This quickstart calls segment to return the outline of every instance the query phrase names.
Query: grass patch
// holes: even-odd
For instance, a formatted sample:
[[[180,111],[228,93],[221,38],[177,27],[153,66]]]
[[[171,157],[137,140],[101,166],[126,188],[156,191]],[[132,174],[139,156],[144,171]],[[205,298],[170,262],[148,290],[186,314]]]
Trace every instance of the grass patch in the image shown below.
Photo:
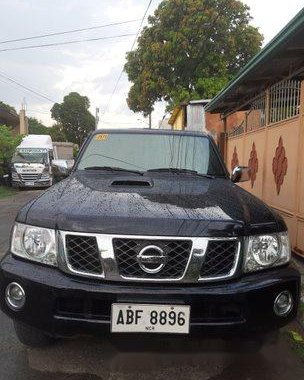
[[[9,187],[0,186],[0,199],[1,199],[11,196],[15,195],[17,192],[16,190]]]
[[[301,359],[304,363],[304,337],[302,333],[297,330],[297,331],[294,329],[285,332],[287,338],[290,343],[293,350]]]
[[[304,302],[300,302],[299,308],[299,312],[304,314]]]

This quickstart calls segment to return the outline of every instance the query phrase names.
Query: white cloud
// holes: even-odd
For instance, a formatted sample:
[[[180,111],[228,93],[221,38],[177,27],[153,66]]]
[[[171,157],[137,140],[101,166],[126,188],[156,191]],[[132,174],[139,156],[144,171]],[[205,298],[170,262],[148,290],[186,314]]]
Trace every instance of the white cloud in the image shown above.
[[[264,36],[264,44],[268,43],[303,7],[303,0],[291,0],[287,1],[267,0],[244,0],[243,2],[247,4],[250,8],[251,15],[253,16],[252,24],[259,27],[261,32]]]

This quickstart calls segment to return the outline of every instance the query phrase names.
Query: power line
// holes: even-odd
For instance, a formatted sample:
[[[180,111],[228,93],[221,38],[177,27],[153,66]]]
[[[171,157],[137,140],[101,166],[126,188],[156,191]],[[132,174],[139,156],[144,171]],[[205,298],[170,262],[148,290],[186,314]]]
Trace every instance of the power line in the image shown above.
[[[45,44],[35,45],[31,45],[19,47],[0,49],[0,52],[12,51],[21,50],[32,49],[37,48],[50,47],[62,45],[66,45],[78,43],[95,41],[102,40],[112,39],[133,36],[135,35],[135,33],[131,33],[129,34],[124,34],[112,36],[100,37],[87,39],[77,40],[62,42]]]
[[[108,109],[112,101],[112,99],[117,89],[119,83],[122,77],[124,71],[124,67],[123,67],[116,82],[113,90],[110,96],[108,103],[107,103],[103,113],[104,115],[108,110]],[[149,9],[151,5],[153,0],[149,0],[149,2],[141,21],[139,28],[137,32],[131,48],[131,51],[133,51],[135,45],[137,40],[143,24]]]
[[[5,79],[30,92],[40,97],[53,103],[57,102],[56,101],[47,96],[42,94],[35,90],[27,86],[20,83],[14,79],[11,78],[4,74],[5,73],[0,72],[0,77],[4,78]]]
[[[143,23],[145,19],[149,9],[151,5],[153,0],[150,0],[149,2],[146,10],[140,24],[136,37],[131,48],[131,51],[133,51],[135,44],[137,40],[142,27]]]
[[[132,19],[134,20],[130,20],[119,22],[107,24],[84,28],[75,29],[64,31],[58,32],[54,32],[46,34],[37,35],[21,38],[8,40],[0,41],[0,44],[4,44],[14,42],[24,41],[29,40],[43,38],[73,33],[86,31],[109,27],[112,26],[116,26],[135,22],[141,20],[139,19]]]
[[[19,87],[18,86],[13,84],[14,83],[9,82],[6,80],[1,79],[1,76],[0,79],[0,83],[2,83],[11,87],[15,89],[19,92],[23,94],[24,94],[24,91]],[[31,95],[33,98],[41,100],[41,97],[34,94],[31,94]]]
[[[11,79],[15,81],[20,83],[20,78],[13,78],[8,74],[7,73],[0,70],[0,74],[7,79]],[[32,86],[26,86],[29,88],[32,90],[33,90],[46,97],[49,97],[49,95]]]

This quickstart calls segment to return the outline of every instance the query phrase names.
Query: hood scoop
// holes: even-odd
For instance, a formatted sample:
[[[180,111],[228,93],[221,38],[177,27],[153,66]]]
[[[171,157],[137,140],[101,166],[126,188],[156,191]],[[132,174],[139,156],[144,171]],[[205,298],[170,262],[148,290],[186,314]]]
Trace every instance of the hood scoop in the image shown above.
[[[153,187],[153,183],[147,180],[136,180],[124,179],[122,180],[116,180],[111,183],[111,186],[120,187]]]

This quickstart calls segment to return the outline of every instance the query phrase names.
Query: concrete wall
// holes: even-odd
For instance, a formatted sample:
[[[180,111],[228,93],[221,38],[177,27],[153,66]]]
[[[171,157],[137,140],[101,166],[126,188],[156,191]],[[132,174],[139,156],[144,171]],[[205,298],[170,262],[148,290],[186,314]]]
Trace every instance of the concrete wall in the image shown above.
[[[282,215],[289,229],[293,249],[300,255],[304,257],[304,140],[304,80],[301,85],[301,99],[299,115],[271,124],[267,124],[265,127],[254,130],[249,129],[245,132],[237,136],[228,138],[226,154],[226,165],[231,172],[236,165],[250,166],[252,171],[251,180],[240,185],[240,186],[260,198]]]

